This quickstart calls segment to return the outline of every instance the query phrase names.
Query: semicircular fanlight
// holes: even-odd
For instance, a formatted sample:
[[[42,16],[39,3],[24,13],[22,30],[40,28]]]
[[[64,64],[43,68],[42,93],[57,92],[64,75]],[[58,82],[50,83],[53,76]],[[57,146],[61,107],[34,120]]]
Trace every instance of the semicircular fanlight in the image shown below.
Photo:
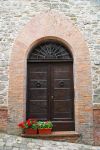
[[[35,60],[40,59],[42,60],[47,59],[51,60],[49,59],[65,59],[69,60],[67,59],[72,59],[72,57],[67,48],[66,48],[61,44],[57,42],[51,41],[47,41],[45,42],[44,42],[32,49],[32,52],[30,54],[28,59],[33,59]]]

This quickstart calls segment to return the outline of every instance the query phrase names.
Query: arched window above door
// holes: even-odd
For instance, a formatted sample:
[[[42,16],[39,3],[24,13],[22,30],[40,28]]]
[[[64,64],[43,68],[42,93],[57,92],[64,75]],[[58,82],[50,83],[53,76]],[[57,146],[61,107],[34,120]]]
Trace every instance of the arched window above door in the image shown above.
[[[32,48],[30,53],[28,57],[28,61],[29,59],[30,61],[32,60],[36,61],[34,60],[67,60],[72,61],[72,56],[68,48],[66,47],[65,46],[65,45],[57,41],[49,40],[42,42],[36,46]]]

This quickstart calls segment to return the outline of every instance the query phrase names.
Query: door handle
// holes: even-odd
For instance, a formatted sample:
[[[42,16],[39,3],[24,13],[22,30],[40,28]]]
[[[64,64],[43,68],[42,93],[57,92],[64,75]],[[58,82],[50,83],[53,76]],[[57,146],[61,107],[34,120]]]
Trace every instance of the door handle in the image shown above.
[[[52,101],[54,98],[53,94],[51,97]]]

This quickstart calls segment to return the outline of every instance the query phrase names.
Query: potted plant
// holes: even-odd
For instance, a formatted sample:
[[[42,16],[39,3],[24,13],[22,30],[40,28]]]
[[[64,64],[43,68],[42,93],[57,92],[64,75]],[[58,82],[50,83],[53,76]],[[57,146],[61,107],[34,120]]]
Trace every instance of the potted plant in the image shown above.
[[[29,119],[24,122],[19,123],[18,126],[24,130],[22,131],[26,134],[31,134],[29,135],[37,134],[37,126],[38,128],[36,121],[31,119]]]
[[[39,134],[51,134],[51,132],[53,125],[51,121],[39,121],[37,122],[38,126],[38,130]]]

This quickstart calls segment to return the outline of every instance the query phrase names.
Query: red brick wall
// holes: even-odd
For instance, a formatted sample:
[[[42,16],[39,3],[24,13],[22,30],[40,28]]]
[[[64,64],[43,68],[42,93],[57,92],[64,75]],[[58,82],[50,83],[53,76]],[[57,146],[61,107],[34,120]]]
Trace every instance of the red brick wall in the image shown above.
[[[7,128],[7,120],[8,112],[7,107],[0,107],[0,131],[6,132]]]
[[[99,145],[100,147],[100,108],[95,107],[93,112],[94,120],[94,139],[95,145]]]

